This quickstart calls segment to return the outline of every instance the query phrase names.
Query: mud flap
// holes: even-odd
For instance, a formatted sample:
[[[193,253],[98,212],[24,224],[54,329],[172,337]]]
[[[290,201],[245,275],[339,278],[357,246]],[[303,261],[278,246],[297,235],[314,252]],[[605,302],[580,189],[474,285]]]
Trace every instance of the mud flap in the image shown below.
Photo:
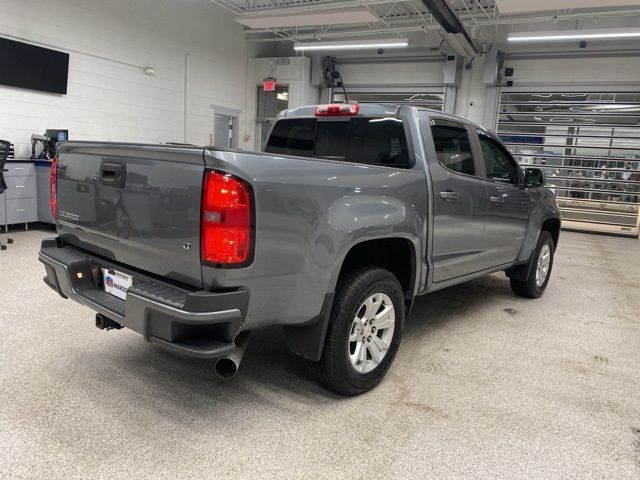
[[[303,357],[313,361],[320,360],[333,304],[334,293],[326,294],[320,314],[309,322],[300,325],[284,326],[284,331],[288,347],[291,351]]]

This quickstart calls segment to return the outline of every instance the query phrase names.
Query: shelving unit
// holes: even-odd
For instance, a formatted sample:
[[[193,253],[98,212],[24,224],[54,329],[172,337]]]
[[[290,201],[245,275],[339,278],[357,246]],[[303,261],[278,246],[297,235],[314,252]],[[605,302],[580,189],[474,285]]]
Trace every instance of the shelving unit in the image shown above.
[[[541,166],[545,172],[548,186],[555,191],[563,219],[563,228],[638,237],[640,222],[640,93],[630,92],[516,92],[502,92],[498,120],[498,132],[520,164]]]

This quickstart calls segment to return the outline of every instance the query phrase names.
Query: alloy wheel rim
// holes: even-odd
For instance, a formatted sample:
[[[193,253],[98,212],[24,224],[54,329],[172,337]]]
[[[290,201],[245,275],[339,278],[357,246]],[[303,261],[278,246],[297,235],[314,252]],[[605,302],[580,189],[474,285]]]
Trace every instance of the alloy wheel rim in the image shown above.
[[[368,373],[377,367],[384,359],[390,347],[395,329],[395,308],[389,296],[383,293],[374,293],[364,300],[357,311],[350,328],[348,342],[349,361],[357,373]]]
[[[542,248],[539,255],[538,260],[536,272],[536,283],[538,287],[542,286],[546,280],[548,275],[551,259],[551,250],[548,244],[546,242]]]

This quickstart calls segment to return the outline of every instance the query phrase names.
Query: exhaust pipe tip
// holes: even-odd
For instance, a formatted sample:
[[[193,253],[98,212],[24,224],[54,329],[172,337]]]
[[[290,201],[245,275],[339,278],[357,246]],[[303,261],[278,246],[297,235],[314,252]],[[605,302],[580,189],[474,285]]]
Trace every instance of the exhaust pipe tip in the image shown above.
[[[215,367],[215,372],[218,377],[224,380],[228,380],[234,377],[238,370],[238,366],[235,361],[229,358],[221,358],[216,362]]]
[[[250,332],[242,332],[235,339],[236,350],[227,356],[218,359],[215,364],[214,369],[216,375],[223,380],[228,380],[235,376],[237,372],[245,351],[247,345]]]

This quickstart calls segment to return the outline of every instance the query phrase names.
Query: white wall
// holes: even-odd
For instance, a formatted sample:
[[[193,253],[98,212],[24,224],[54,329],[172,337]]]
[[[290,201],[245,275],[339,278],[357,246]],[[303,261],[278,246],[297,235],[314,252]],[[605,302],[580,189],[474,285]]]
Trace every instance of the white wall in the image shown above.
[[[484,57],[479,57],[474,60],[470,67],[461,66],[462,72],[462,80],[457,94],[456,101],[455,114],[471,119],[480,123],[484,121],[484,113],[487,97],[487,88],[482,82],[482,78],[484,66]]]
[[[377,87],[394,86],[435,86],[443,84],[444,60],[439,58],[419,61],[388,61],[372,59],[370,63],[356,62],[338,58],[337,66],[347,86],[369,86],[373,85]]]
[[[255,105],[255,97],[257,93],[257,86],[261,84],[264,79],[269,78],[275,78],[277,83],[289,86],[289,108],[293,108],[305,105],[317,103],[319,99],[319,89],[311,85],[311,60],[306,57],[287,57],[273,58],[260,58],[252,59],[251,63],[253,67],[254,81],[251,91],[253,95]]]
[[[205,0],[3,0],[0,17],[0,36],[27,41],[70,52],[68,95],[56,95],[0,86],[0,137],[16,143],[16,157],[30,154],[30,133],[44,133],[45,128],[68,128],[72,139],[141,142],[186,142],[206,144],[213,127],[212,104],[242,111],[240,122],[240,147],[253,147],[253,119],[247,116],[246,82],[248,65],[248,51],[239,25],[222,9]],[[157,72],[153,77],[144,75],[143,66],[153,66]],[[251,137],[242,142],[245,132]]]
[[[247,99],[248,111],[255,120],[257,89],[266,78],[275,78],[277,84],[288,85],[288,105],[290,109],[305,105],[315,104],[319,103],[319,88],[311,84],[311,60],[306,57],[271,57],[251,59],[249,73],[247,77]],[[255,136],[255,141],[252,147],[256,150],[260,150],[261,142],[254,124]]]

